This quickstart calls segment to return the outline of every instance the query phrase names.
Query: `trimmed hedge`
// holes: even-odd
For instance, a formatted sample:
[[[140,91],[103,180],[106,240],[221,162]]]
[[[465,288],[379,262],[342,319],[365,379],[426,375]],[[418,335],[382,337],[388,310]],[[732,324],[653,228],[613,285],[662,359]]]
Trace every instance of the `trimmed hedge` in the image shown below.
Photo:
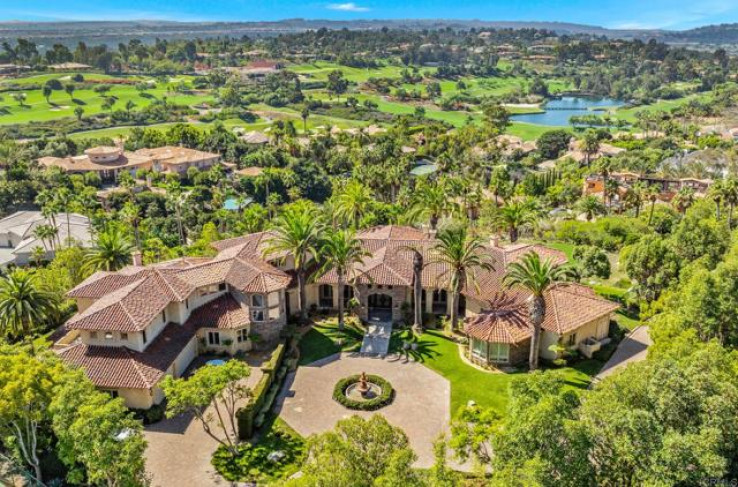
[[[334,389],[333,398],[335,400],[345,407],[354,410],[371,411],[376,410],[390,404],[394,398],[394,390],[390,383],[381,377],[374,375],[367,375],[367,381],[381,387],[381,394],[374,398],[363,401],[358,401],[350,398],[345,395],[346,388],[350,385],[359,382],[361,376],[357,374],[339,380]]]
[[[282,341],[273,352],[269,361],[261,368],[263,375],[252,391],[252,396],[248,403],[237,411],[236,415],[238,422],[238,431],[239,439],[244,440],[248,440],[253,434],[255,428],[259,426],[263,420],[261,413],[269,410],[281,384],[282,380],[286,374],[286,370],[281,371],[281,367],[286,349],[286,344]],[[270,395],[270,387],[272,390]]]

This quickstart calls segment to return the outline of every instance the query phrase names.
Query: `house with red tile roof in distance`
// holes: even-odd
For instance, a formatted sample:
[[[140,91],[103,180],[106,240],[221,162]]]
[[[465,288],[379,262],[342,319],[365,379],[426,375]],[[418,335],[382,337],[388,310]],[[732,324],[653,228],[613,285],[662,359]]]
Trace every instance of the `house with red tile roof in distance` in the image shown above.
[[[65,325],[68,333],[54,345],[63,361],[82,368],[97,387],[123,398],[129,407],[145,409],[161,402],[164,397],[158,383],[167,375],[180,377],[195,357],[206,352],[235,354],[274,344],[288,321],[287,290],[292,280],[285,263],[280,266],[277,262],[282,256],[266,259],[262,257],[264,234],[254,234],[235,242],[219,242],[221,251],[214,258],[183,258],[143,267],[139,254],[134,257],[134,264],[116,272],[97,272],[70,291],[67,296],[77,301],[78,311]]]

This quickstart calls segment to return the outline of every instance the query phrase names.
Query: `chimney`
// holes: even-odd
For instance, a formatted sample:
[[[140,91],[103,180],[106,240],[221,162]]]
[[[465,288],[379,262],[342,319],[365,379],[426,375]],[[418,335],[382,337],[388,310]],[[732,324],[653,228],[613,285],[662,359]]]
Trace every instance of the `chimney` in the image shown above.
[[[493,235],[490,241],[492,247],[496,248],[500,248],[500,239],[499,235],[495,234],[496,235]]]
[[[142,252],[135,250],[132,254],[133,265],[136,266],[143,266]]]

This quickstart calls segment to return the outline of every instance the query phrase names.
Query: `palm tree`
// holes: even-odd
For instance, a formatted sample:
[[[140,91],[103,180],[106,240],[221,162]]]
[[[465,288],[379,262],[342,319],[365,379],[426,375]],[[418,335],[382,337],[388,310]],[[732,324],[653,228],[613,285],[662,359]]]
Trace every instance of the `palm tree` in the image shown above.
[[[646,191],[646,187],[645,183],[641,181],[636,181],[638,182],[633,183],[626,193],[624,199],[631,207],[635,208],[635,217],[638,218],[640,214],[641,209]]]
[[[597,133],[592,130],[588,130],[585,134],[581,142],[582,150],[585,155],[585,159],[587,167],[590,167],[591,158],[599,152],[600,146],[599,137],[598,139]]]
[[[533,328],[532,333],[529,361],[530,371],[536,370],[538,366],[538,359],[540,343],[541,326],[545,318],[546,308],[544,294],[554,284],[564,281],[573,273],[569,266],[555,266],[551,260],[542,261],[538,254],[531,251],[523,256],[520,260],[509,265],[503,283],[508,289],[518,285],[531,293],[528,303],[529,318]]]
[[[479,236],[468,233],[467,227],[460,225],[455,225],[445,229],[438,234],[438,242],[433,248],[433,256],[430,263],[440,264],[446,269],[439,275],[439,279],[445,279],[451,291],[451,311],[450,320],[452,330],[456,328],[458,321],[458,306],[461,292],[464,287],[477,286],[477,273],[481,270],[493,270],[492,259],[489,253],[484,252],[484,242]]]
[[[416,190],[410,210],[409,215],[411,219],[428,219],[432,230],[436,230],[439,220],[444,216],[452,214],[455,210],[455,204],[449,199],[446,188],[440,184],[424,184],[419,186]]]
[[[131,262],[131,257],[135,247],[123,230],[120,225],[111,223],[107,225],[103,232],[98,233],[95,245],[86,252],[84,266],[85,270],[92,272],[101,270],[110,271],[120,270]]]
[[[499,228],[507,230],[509,234],[510,242],[515,243],[519,237],[519,232],[522,228],[535,225],[537,221],[537,214],[527,202],[510,202],[496,210],[492,218],[495,225]]]
[[[648,225],[650,226],[652,222],[654,213],[655,205],[656,202],[660,193],[659,189],[655,186],[651,185],[646,187],[645,194],[646,198],[650,201],[651,205],[649,214]]]
[[[694,203],[695,196],[694,189],[687,187],[682,187],[676,194],[672,200],[672,204],[679,213],[684,214],[689,207]]]
[[[318,250],[322,240],[323,226],[313,208],[306,205],[298,205],[287,209],[276,219],[272,237],[267,240],[263,253],[265,257],[277,253],[285,253],[293,257],[295,270],[298,280],[298,306],[300,313],[300,319],[302,323],[306,323],[308,318],[307,312],[305,292],[307,265],[311,258],[318,260],[319,254]]]
[[[728,206],[728,213],[727,218],[728,228],[732,230],[733,224],[733,212],[735,207],[738,202],[738,180],[731,178],[729,178],[724,181],[722,186],[723,200]]]
[[[33,236],[41,241],[44,246],[44,249],[47,251],[54,248],[54,239],[58,231],[56,228],[51,225],[47,224],[43,224],[37,226],[33,231]]]
[[[603,204],[597,197],[593,195],[589,195],[582,198],[578,201],[576,207],[578,211],[584,214],[587,221],[591,221],[595,216],[600,215],[605,213],[605,209]]]
[[[341,331],[344,327],[344,305],[343,300],[345,283],[349,272],[357,265],[363,264],[363,259],[371,254],[363,248],[352,230],[339,230],[329,234],[323,241],[320,247],[320,252],[323,258],[323,264],[319,270],[317,276],[323,275],[331,270],[335,270],[337,275],[338,287],[338,326]]]
[[[335,207],[336,216],[342,219],[347,223],[355,228],[359,228],[362,218],[369,212],[370,208],[374,201],[370,190],[360,182],[356,180],[353,180],[348,182],[341,192],[337,195]]]
[[[66,236],[67,243],[69,246],[72,236],[71,238],[70,208],[75,198],[73,193],[67,188],[63,187],[56,192],[54,197],[58,208],[64,211],[66,218],[67,235]]]
[[[716,180],[713,184],[708,191],[708,196],[715,202],[716,206],[716,220],[719,220],[721,215],[721,208],[724,197],[724,180]]]
[[[41,288],[34,274],[22,269],[15,269],[7,277],[0,279],[0,327],[5,335],[13,336],[17,338],[23,337],[29,341],[33,350],[32,332],[40,327],[54,314],[57,304],[57,297]]]

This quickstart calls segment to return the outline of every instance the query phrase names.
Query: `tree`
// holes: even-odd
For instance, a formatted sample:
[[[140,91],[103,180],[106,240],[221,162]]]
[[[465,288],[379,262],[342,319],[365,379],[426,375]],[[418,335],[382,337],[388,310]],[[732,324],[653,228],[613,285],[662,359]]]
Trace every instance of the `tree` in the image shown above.
[[[294,259],[294,268],[298,279],[298,306],[301,322],[306,323],[308,319],[305,292],[305,288],[307,277],[307,268],[310,258],[319,261],[319,248],[322,240],[323,226],[312,207],[301,204],[286,208],[282,214],[276,219],[272,234],[266,241],[266,245],[262,255],[266,257],[272,254],[280,255],[284,254],[289,255]]]
[[[125,105],[125,107],[128,118],[130,118],[131,115],[131,111],[137,106],[135,102],[132,101],[134,100],[128,100]]]
[[[92,485],[123,486],[146,486],[145,455],[146,443],[141,422],[135,419],[121,398],[112,399],[107,393],[97,390],[80,369],[67,372],[66,377],[55,389],[54,398],[49,407],[53,430],[57,439],[58,456],[68,467],[67,479],[76,484],[87,482]]]
[[[549,259],[542,261],[538,254],[532,251],[526,254],[516,262],[509,265],[503,283],[509,289],[517,286],[532,294],[528,301],[528,313],[532,328],[532,335],[530,347],[529,367],[532,372],[538,368],[538,363],[540,343],[541,326],[545,318],[546,306],[544,295],[552,286],[564,281],[573,274],[569,265],[557,266]]]
[[[110,271],[119,270],[130,263],[133,250],[135,246],[125,234],[121,225],[113,223],[109,223],[104,230],[97,235],[95,245],[86,252],[85,259],[85,269],[92,272],[101,270]]]
[[[301,118],[303,122],[303,128],[305,133],[307,133],[307,121],[310,115],[310,111],[308,107],[306,105],[301,111]]]
[[[26,104],[25,103],[27,97],[26,93],[14,93],[12,96],[18,104],[22,107]]]
[[[456,329],[458,321],[458,308],[461,292],[465,288],[477,286],[477,273],[481,271],[492,271],[493,267],[491,258],[484,248],[484,244],[480,236],[469,234],[466,227],[461,225],[454,225],[438,233],[438,242],[433,248],[432,263],[439,264],[445,269],[438,277],[445,280],[451,292],[451,310],[450,321],[452,330]]]
[[[48,85],[44,85],[42,89],[42,93],[48,104],[49,102],[50,104],[50,97],[53,92],[52,88]]]
[[[345,78],[343,72],[340,70],[334,70],[329,73],[328,77],[327,86],[327,91],[331,94],[336,96],[340,101],[340,95],[346,92],[348,88],[348,82]]]
[[[58,207],[65,213],[66,221],[67,235],[66,233],[67,247],[70,243],[70,239],[72,238],[71,231],[71,223],[70,219],[71,207],[75,197],[71,190],[63,186],[56,191],[54,197]]]
[[[4,335],[27,339],[31,344],[33,332],[43,327],[55,311],[58,301],[57,297],[44,290],[33,274],[23,269],[15,269],[4,278],[0,278],[0,325]]]
[[[304,477],[286,482],[288,486],[305,486],[328,485],[361,487],[406,485],[411,487],[421,485],[417,475],[411,467],[416,457],[410,448],[408,438],[402,430],[393,426],[381,415],[375,415],[366,420],[358,416],[353,416],[338,422],[334,430],[310,438],[307,447],[306,461],[303,467]]]
[[[457,207],[449,198],[447,190],[440,183],[425,183],[417,186],[408,215],[412,220],[423,219],[428,219],[431,230],[436,230],[439,222],[442,217],[452,214]]]
[[[544,159],[557,159],[568,147],[571,139],[571,135],[568,131],[561,129],[544,132],[535,143],[539,152]]]
[[[484,122],[487,129],[494,135],[499,135],[504,133],[506,129],[510,124],[510,114],[505,107],[495,101],[494,103],[486,103],[482,108]]]
[[[621,260],[629,277],[636,282],[636,289],[641,297],[649,301],[657,299],[664,290],[675,281],[678,276],[681,265],[681,261],[674,251],[671,244],[665,239],[656,235],[646,235],[635,244],[624,249],[621,254]]]
[[[493,213],[492,220],[495,226],[500,229],[508,230],[510,242],[514,243],[518,240],[520,229],[535,225],[538,219],[536,211],[526,202],[515,201],[507,203]]]
[[[79,121],[81,121],[83,116],[85,112],[83,108],[81,107],[77,107],[74,109],[74,113],[78,120]]]
[[[582,150],[585,155],[585,159],[587,167],[589,167],[593,156],[599,152],[600,147],[600,143],[599,138],[596,132],[592,130],[588,130],[585,134],[581,141]]]
[[[681,214],[685,214],[688,208],[694,203],[695,199],[695,195],[694,190],[688,187],[682,187],[675,195],[671,202],[675,209]]]
[[[33,231],[34,237],[40,239],[46,251],[53,250],[54,248],[54,242],[56,235],[58,231],[54,226],[47,224],[41,224],[36,227]]]
[[[351,230],[339,230],[327,234],[320,246],[320,253],[323,259],[323,264],[316,275],[321,276],[333,270],[337,273],[338,287],[338,326],[341,331],[344,327],[344,288],[347,278],[353,280],[356,276],[347,275],[356,266],[363,264],[363,259],[371,254],[362,248],[361,243]]]
[[[71,83],[68,84],[64,86],[66,87],[64,88],[70,99],[73,99],[74,93],[76,89],[76,85]]]
[[[576,207],[578,211],[585,215],[585,217],[588,222],[592,220],[595,216],[605,214],[605,208],[601,201],[595,195],[588,195],[590,196],[585,196],[578,201]]]
[[[648,221],[648,225],[651,226],[653,219],[654,211],[656,202],[658,199],[660,192],[656,186],[647,186],[644,192],[645,197],[651,204]]]
[[[251,395],[250,389],[244,384],[244,380],[250,373],[248,366],[240,360],[229,360],[223,366],[207,365],[199,369],[188,378],[175,379],[171,376],[167,376],[162,384],[162,388],[167,398],[166,416],[170,418],[183,414],[192,414],[201,424],[206,434],[223,446],[235,456],[237,452],[238,433],[236,415],[239,402]]]
[[[363,219],[369,212],[374,202],[370,189],[357,180],[351,179],[337,195],[335,203],[335,216],[342,220],[344,224],[356,228],[360,228]]]
[[[611,272],[611,267],[609,259],[606,253],[601,249],[595,246],[576,246],[572,255],[578,264],[578,270],[580,277],[587,277],[594,276],[603,279],[609,279]]]

